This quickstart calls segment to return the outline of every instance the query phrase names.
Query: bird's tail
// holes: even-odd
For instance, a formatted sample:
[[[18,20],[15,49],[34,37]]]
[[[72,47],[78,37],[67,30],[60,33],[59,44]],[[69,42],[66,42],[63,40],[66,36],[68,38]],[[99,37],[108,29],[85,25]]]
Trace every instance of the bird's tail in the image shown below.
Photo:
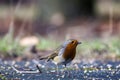
[[[38,59],[41,60],[46,60],[47,62],[50,61],[51,57],[50,59],[48,55],[47,57],[42,57]]]
[[[40,57],[39,60],[49,59],[48,58],[48,57]]]

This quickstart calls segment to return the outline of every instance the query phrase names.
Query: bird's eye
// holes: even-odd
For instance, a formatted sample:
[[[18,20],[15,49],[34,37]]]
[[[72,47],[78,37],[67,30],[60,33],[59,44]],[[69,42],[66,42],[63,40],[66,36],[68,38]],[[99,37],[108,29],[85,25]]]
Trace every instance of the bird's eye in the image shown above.
[[[74,42],[75,41],[70,42],[73,44]]]

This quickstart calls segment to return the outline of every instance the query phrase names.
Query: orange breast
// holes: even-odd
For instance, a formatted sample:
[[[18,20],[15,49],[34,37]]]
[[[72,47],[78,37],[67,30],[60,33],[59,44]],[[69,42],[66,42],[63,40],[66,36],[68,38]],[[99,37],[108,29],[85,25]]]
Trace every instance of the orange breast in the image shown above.
[[[76,54],[76,47],[72,47],[71,45],[68,45],[65,50],[64,55],[63,53],[63,58],[66,60],[70,59],[73,60]]]

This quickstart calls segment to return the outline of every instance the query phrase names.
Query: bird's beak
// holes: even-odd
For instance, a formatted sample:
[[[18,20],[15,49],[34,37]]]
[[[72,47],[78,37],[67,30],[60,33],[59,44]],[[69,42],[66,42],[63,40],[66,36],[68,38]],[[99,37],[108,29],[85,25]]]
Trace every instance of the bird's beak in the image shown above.
[[[82,42],[78,42],[78,44],[82,44]]]

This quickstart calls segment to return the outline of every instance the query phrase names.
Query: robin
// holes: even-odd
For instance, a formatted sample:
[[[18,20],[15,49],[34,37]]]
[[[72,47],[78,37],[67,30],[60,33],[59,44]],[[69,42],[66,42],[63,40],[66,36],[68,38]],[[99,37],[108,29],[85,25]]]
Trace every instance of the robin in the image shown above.
[[[55,52],[45,57],[40,58],[40,60],[47,59],[47,61],[48,61],[52,60],[54,64],[55,63],[57,65],[62,64],[63,66],[64,64],[66,68],[66,64],[70,62],[75,58],[76,52],[76,48],[78,44],[81,44],[81,42],[79,42],[75,39],[70,39],[66,41],[65,41],[62,46],[59,47],[59,48],[54,51]]]

